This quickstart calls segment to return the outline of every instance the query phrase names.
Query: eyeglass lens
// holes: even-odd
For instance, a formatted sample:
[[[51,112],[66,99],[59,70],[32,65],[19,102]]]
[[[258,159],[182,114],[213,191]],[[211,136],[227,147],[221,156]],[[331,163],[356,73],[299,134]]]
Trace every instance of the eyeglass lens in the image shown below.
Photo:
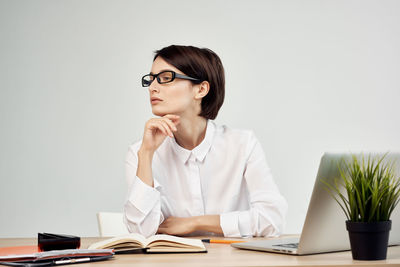
[[[155,80],[153,79],[157,78],[158,83],[163,84],[163,83],[167,83],[173,81],[174,77],[173,72],[169,71],[164,71],[166,72],[162,72],[156,75],[154,75],[150,74],[143,77],[143,85],[146,86],[150,86],[150,84]]]

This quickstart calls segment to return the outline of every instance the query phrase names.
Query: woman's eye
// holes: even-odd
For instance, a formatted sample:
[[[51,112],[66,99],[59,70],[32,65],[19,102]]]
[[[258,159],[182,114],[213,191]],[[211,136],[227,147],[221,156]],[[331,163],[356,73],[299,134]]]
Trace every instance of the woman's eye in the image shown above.
[[[162,76],[161,79],[163,82],[167,82],[171,80],[171,77],[167,76]]]

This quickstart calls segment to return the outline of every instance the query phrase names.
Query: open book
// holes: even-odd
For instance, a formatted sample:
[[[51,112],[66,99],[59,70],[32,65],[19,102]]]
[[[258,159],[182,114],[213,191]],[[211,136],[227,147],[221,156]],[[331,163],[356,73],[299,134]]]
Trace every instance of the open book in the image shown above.
[[[141,250],[147,253],[160,253],[203,252],[207,252],[206,248],[200,239],[195,239],[178,237],[164,234],[156,235],[146,238],[142,235],[135,233],[130,234],[116,237],[94,243],[90,245],[88,249],[114,249],[116,253],[123,253],[129,251],[137,250]]]

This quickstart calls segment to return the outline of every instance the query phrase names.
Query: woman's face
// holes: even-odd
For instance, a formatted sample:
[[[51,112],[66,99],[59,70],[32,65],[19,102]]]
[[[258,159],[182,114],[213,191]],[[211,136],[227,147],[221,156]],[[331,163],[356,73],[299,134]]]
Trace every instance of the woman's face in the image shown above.
[[[181,115],[185,112],[195,111],[196,107],[195,95],[195,91],[191,82],[183,79],[175,78],[171,83],[159,84],[156,78],[149,87],[150,99],[153,114],[157,116],[163,116],[167,114]],[[151,74],[157,74],[166,70],[171,70],[181,74],[185,74],[165,61],[161,57],[157,57],[152,65]]]

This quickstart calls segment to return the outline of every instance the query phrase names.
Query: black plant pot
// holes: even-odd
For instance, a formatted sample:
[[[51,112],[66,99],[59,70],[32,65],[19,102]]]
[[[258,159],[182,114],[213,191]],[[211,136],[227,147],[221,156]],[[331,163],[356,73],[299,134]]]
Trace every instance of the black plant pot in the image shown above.
[[[349,233],[350,242],[352,254],[354,260],[382,260],[386,259],[387,255],[387,249],[389,237],[389,232],[391,228],[391,221],[371,222],[358,222],[346,221],[346,227]]]

